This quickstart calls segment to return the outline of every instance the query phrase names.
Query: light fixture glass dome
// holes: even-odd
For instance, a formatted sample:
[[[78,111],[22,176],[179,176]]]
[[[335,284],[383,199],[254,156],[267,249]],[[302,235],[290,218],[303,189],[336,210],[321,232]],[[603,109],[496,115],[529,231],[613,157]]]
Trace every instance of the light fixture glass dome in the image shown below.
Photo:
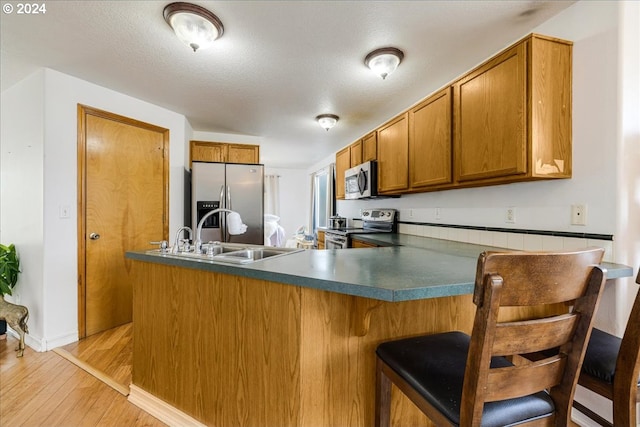
[[[384,79],[396,69],[402,60],[404,56],[403,52],[396,48],[388,47],[390,48],[384,48],[378,49],[368,54],[365,59],[365,64],[373,71]]]
[[[321,127],[328,131],[330,129],[335,126],[335,125],[339,119],[340,118],[336,115],[330,114],[323,114],[316,117],[316,121],[319,123]]]
[[[224,30],[221,21],[214,14],[199,6],[188,3],[180,2],[170,4],[164,8],[164,16],[167,23],[171,26],[179,40],[189,46],[195,51],[199,49],[204,49],[212,45],[215,40],[221,36]]]

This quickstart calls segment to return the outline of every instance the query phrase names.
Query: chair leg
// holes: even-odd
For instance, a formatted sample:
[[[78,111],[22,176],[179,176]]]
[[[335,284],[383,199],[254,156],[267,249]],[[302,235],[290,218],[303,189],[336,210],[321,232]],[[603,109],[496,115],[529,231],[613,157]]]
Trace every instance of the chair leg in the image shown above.
[[[378,357],[377,361],[376,372],[376,388],[375,427],[389,427],[390,425],[391,391],[391,380],[383,373],[383,363]]]

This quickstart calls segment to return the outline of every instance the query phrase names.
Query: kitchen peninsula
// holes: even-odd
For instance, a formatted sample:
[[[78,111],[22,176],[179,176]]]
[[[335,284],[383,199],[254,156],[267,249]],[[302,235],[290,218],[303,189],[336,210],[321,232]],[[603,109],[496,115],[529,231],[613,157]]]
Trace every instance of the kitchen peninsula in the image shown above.
[[[174,408],[192,418],[174,418],[177,425],[194,420],[209,426],[371,426],[374,418],[375,348],[382,341],[417,334],[456,330],[470,332],[475,310],[471,300],[477,256],[488,247],[426,238],[404,240],[406,246],[324,251],[308,250],[240,266],[142,252],[128,252],[134,283],[134,328],[133,377],[130,400],[160,418],[160,400]],[[403,396],[394,396],[393,425],[428,425],[426,418]],[[605,263],[609,279],[632,276],[632,268]]]

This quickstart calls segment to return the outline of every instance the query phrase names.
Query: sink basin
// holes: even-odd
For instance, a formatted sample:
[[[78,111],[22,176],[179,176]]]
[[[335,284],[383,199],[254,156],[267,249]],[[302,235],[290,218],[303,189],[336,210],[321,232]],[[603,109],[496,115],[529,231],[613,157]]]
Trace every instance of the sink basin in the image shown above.
[[[305,249],[289,248],[280,248],[257,245],[230,243],[211,243],[202,245],[204,253],[186,252],[170,253],[172,252],[163,253],[158,249],[147,251],[147,253],[158,254],[169,257],[196,259],[201,260],[239,264],[246,264],[270,258],[287,255],[293,253],[302,251]]]

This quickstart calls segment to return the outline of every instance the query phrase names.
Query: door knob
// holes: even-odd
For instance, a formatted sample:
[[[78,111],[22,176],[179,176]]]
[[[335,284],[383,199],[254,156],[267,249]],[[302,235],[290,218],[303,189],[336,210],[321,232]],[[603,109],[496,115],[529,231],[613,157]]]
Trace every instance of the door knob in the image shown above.
[[[92,240],[98,240],[100,237],[101,236],[97,233],[91,233],[89,237]]]

